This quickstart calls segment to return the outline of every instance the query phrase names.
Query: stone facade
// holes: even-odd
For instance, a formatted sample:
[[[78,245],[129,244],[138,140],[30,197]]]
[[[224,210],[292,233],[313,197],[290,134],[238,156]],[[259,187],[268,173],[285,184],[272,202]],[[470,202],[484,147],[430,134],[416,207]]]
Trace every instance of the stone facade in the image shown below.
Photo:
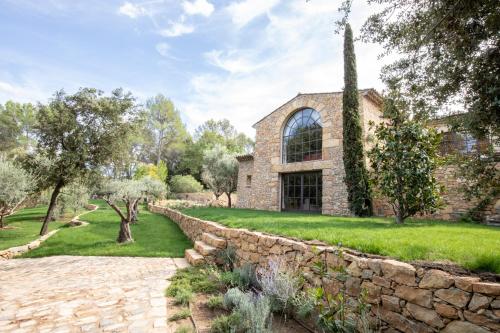
[[[323,185],[322,214],[350,215],[347,199],[347,191],[344,181],[345,173],[343,163],[342,130],[342,92],[332,93],[300,94],[274,111],[254,125],[256,132],[256,140],[255,151],[252,159],[247,156],[240,160],[240,166],[238,188],[238,207],[251,208],[267,210],[281,210],[281,175],[285,173],[312,171],[321,171]],[[291,163],[282,163],[282,134],[287,121],[295,112],[305,108],[312,108],[320,114],[322,125],[322,160]],[[381,122],[380,97],[374,90],[362,90],[360,94],[360,106],[363,129],[366,139],[369,129],[368,121],[372,120],[376,122]],[[251,186],[246,183],[247,176],[252,176]]]
[[[342,92],[331,93],[300,94],[275,110],[255,124],[256,134],[255,150],[253,154],[239,157],[238,196],[237,207],[277,211],[282,209],[282,175],[288,173],[312,171],[322,171],[322,213],[333,215],[350,215],[347,198],[347,191],[344,181],[345,172],[343,163],[342,130]],[[282,159],[282,143],[283,131],[287,121],[294,113],[305,108],[311,108],[319,112],[323,126],[322,133],[322,160],[289,163],[284,163]],[[456,169],[452,166],[444,166],[437,170],[435,177],[445,189],[443,196],[444,207],[433,214],[424,217],[429,218],[456,220],[476,205],[477,201],[467,201],[460,190],[460,179],[456,177]],[[373,89],[360,90],[360,116],[362,125],[365,150],[370,150],[372,139],[369,122],[379,123],[383,120],[381,110],[382,99]],[[374,214],[381,216],[393,216],[392,207],[382,198],[374,198]],[[500,201],[497,197],[484,213],[485,217],[500,216]],[[445,121],[436,121],[431,125],[442,131],[448,131]],[[365,161],[369,167],[368,157]]]
[[[167,216],[175,222],[193,242],[201,240],[204,232],[227,240],[227,245],[235,249],[241,264],[249,263],[261,266],[267,265],[270,259],[277,257],[286,262],[292,267],[299,267],[307,281],[306,287],[324,285],[331,294],[342,291],[354,301],[364,289],[367,294],[367,302],[372,304],[372,316],[381,320],[381,332],[437,332],[458,333],[473,332],[484,333],[500,331],[500,283],[484,281],[475,276],[457,276],[441,270],[424,268],[382,257],[368,255],[345,249],[340,249],[320,243],[302,241],[241,229],[232,229],[213,222],[201,220],[164,207],[150,205],[150,210]],[[319,260],[324,261],[331,270],[333,276],[321,279],[313,266]],[[340,266],[344,268],[345,273],[339,273]]]

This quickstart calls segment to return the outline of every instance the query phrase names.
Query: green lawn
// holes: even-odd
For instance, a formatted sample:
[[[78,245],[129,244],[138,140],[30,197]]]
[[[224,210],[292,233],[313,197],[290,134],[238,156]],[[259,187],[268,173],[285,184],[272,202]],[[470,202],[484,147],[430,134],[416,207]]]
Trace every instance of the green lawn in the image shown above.
[[[26,253],[23,257],[39,257],[55,255],[77,255],[100,256],[132,256],[155,257],[184,257],[184,249],[192,247],[191,243],[174,222],[161,215],[150,213],[144,209],[140,211],[138,224],[131,226],[135,242],[121,245],[116,243],[119,227],[119,216],[103,201],[96,200],[91,203],[99,204],[99,209],[82,216],[81,220],[89,222],[88,226],[75,228],[65,227],[35,250]]]
[[[7,228],[3,229],[0,229],[0,250],[3,250],[12,247],[24,245],[38,238],[44,216],[47,210],[47,206],[39,206],[39,207],[23,209],[5,219]],[[49,224],[49,231],[64,225],[61,221],[56,221]],[[67,216],[60,219],[68,221],[72,218]]]
[[[450,261],[470,269],[500,273],[500,229],[476,224],[425,220],[409,220],[403,225],[396,225],[391,218],[355,218],[293,213],[260,211],[243,209],[213,208],[192,208],[182,210],[186,214],[203,219],[219,222],[230,227],[243,228],[309,240],[320,240],[336,246],[340,241],[343,246],[355,249],[363,252],[388,256],[406,261],[421,260],[429,260]]]

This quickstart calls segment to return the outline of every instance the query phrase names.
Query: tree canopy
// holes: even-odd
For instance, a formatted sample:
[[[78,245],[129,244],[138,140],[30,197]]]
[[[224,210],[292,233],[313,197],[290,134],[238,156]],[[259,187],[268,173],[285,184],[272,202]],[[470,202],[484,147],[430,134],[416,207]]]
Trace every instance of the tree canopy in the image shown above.
[[[48,105],[39,105],[37,132],[38,142],[37,153],[52,161],[52,165],[45,177],[45,188],[52,188],[52,194],[47,213],[40,234],[46,234],[48,222],[51,217],[57,198],[62,188],[78,178],[86,178],[94,172],[98,173],[100,168],[110,160],[122,141],[128,136],[132,128],[135,117],[134,100],[130,94],[124,94],[122,90],[118,89],[112,92],[110,96],[104,96],[104,92],[91,88],[83,88],[71,96],[62,91],[57,91]]]

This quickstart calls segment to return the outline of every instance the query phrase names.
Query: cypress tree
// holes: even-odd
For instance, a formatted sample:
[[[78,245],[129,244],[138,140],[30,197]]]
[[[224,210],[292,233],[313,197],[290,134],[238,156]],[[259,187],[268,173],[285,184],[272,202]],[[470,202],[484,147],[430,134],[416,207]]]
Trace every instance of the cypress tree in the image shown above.
[[[348,198],[351,212],[358,216],[367,216],[371,215],[372,210],[369,185],[363,150],[362,133],[362,128],[360,122],[358,93],[357,82],[356,61],[355,57],[352,30],[348,23],[345,28],[344,45],[344,80],[343,103],[343,159],[346,176],[345,181],[348,191]]]

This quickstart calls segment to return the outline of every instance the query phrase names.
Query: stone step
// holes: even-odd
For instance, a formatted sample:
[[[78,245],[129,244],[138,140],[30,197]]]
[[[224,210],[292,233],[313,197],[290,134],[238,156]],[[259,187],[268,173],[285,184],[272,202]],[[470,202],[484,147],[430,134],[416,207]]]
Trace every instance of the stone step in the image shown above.
[[[188,262],[190,264],[193,266],[197,266],[201,265],[205,263],[205,260],[203,256],[194,249],[186,249],[185,252],[185,258]]]
[[[216,250],[218,249],[214,247],[209,245],[202,241],[196,241],[194,246],[195,250],[201,254],[201,255],[206,256],[214,255]]]
[[[206,232],[202,234],[202,241],[209,245],[217,248],[222,249],[226,247],[227,241],[223,238],[217,236],[210,233],[206,233]]]

